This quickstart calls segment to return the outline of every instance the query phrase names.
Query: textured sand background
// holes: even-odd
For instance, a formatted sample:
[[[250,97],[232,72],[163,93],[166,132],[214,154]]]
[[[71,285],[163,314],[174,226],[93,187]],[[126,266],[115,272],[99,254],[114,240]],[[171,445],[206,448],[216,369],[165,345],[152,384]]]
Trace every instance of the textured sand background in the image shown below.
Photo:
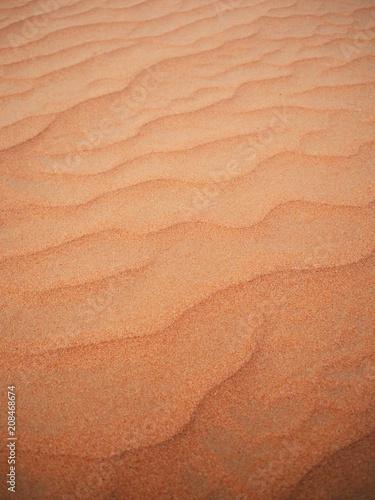
[[[236,500],[375,499],[375,163],[375,6],[373,0],[39,0],[2,0],[0,8],[0,162],[1,440],[1,471],[0,498],[43,499],[178,499]],[[16,385],[17,438],[16,495],[6,492],[7,385]]]

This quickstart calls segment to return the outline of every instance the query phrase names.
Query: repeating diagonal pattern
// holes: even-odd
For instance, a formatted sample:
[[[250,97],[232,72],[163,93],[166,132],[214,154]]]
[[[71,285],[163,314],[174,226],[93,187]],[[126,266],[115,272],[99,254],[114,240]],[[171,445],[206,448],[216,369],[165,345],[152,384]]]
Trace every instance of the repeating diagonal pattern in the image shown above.
[[[188,0],[61,0],[3,1],[0,8],[0,191],[0,273],[2,392],[10,382],[18,388],[18,496],[27,499],[297,499],[370,498],[375,489],[374,418],[375,370],[375,161],[375,11],[372,0]]]

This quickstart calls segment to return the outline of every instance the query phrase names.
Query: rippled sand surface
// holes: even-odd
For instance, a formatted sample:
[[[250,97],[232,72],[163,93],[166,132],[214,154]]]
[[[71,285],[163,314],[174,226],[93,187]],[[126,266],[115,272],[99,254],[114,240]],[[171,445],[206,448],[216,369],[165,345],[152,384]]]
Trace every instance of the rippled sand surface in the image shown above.
[[[16,385],[17,443],[16,496],[5,489],[7,431],[3,426],[0,498],[41,499],[196,500],[362,500],[375,498],[375,126],[375,6],[373,0],[39,0],[2,0],[0,8],[0,182],[1,426],[6,422],[6,387]]]

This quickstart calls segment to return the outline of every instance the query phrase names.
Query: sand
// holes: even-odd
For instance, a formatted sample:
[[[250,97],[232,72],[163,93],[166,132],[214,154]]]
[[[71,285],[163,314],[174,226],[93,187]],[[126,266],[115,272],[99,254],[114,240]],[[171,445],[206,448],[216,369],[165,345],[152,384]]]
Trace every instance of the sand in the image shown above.
[[[2,0],[0,8],[0,262],[1,498],[62,499],[350,500],[375,498],[375,167],[375,10],[373,0],[146,0]],[[16,386],[16,494],[7,490],[9,431],[6,427],[8,386]]]

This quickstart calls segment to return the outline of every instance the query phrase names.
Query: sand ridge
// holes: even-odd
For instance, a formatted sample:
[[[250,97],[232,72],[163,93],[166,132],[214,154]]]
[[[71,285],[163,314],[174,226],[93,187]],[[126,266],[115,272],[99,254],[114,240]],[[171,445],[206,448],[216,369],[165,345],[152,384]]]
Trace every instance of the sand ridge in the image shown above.
[[[61,0],[18,2],[6,0],[0,5],[0,273],[2,396],[9,382],[17,387],[17,495],[26,499],[229,499],[372,498],[374,483],[375,284],[374,51],[375,13],[372,1],[264,0]],[[3,482],[0,495],[7,499]]]

